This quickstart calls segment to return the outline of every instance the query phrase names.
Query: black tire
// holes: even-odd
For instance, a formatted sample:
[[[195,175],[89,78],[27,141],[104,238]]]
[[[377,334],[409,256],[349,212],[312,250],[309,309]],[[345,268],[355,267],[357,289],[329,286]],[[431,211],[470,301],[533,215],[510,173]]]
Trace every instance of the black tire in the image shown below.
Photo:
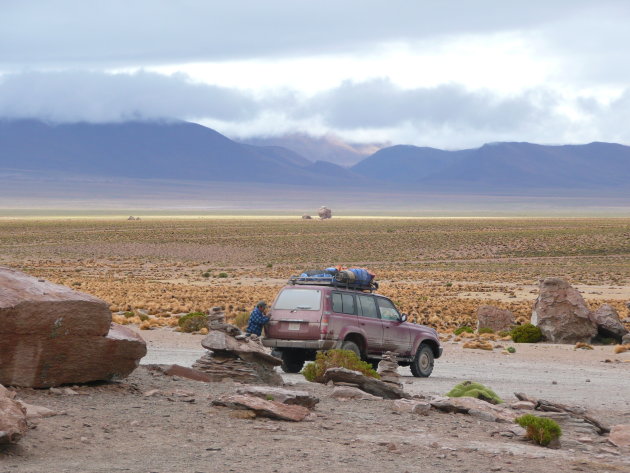
[[[342,344],[341,349],[351,351],[355,353],[359,359],[362,359],[362,356],[361,351],[359,347],[355,342],[349,341],[344,341]]]
[[[305,359],[304,355],[298,352],[290,350],[283,350],[280,357],[283,362],[281,366],[282,370],[286,373],[299,373],[302,369],[304,365]]]
[[[410,366],[411,372],[414,377],[429,377],[433,371],[434,361],[434,356],[433,352],[429,346],[424,344],[421,344],[417,351],[413,361]]]

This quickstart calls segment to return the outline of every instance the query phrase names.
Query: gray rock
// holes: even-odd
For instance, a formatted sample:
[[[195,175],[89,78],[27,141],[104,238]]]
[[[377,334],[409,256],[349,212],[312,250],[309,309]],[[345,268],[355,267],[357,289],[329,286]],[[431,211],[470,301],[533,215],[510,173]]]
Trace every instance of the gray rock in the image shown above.
[[[324,382],[331,380],[336,383],[340,382],[354,384],[360,389],[371,394],[388,399],[397,399],[410,397],[400,387],[393,384],[384,382],[364,375],[358,371],[354,371],[343,368],[329,368],[324,375]]]
[[[630,344],[630,334],[627,334],[622,337],[622,343],[625,344]]]
[[[342,400],[381,400],[382,398],[373,395],[361,390],[357,387],[345,386],[335,386],[331,392],[330,397],[335,399]]]
[[[559,278],[548,278],[540,281],[539,290],[539,295],[535,302],[532,314],[531,323],[539,327],[545,339],[554,343],[566,343],[589,342],[591,338],[597,334],[597,329],[590,317],[590,311],[580,293],[565,281]]]
[[[246,395],[255,396],[263,399],[272,400],[285,404],[292,405],[299,405],[311,409],[319,402],[319,398],[316,397],[305,391],[294,391],[282,388],[263,386],[245,386],[237,389],[237,393]]]
[[[591,321],[597,326],[598,334],[604,337],[610,337],[615,338],[619,343],[624,336],[628,334],[628,331],[621,322],[618,314],[615,308],[608,304],[604,304],[591,314]]]
[[[477,319],[478,317],[477,329],[484,328],[489,328],[496,332],[507,330],[510,330],[515,323],[515,319],[514,315],[511,311],[488,305],[481,305],[477,311]]]

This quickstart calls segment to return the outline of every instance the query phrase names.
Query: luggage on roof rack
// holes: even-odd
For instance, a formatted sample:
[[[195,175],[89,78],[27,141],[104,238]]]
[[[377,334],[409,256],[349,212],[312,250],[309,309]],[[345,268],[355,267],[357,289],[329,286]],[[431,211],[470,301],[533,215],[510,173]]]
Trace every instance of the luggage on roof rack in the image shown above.
[[[333,267],[322,270],[312,270],[306,271],[298,276],[292,276],[289,280],[289,284],[298,284],[321,285],[337,287],[365,291],[363,290],[373,291],[378,289],[378,284],[374,279],[374,274],[363,268],[356,268],[342,269]]]

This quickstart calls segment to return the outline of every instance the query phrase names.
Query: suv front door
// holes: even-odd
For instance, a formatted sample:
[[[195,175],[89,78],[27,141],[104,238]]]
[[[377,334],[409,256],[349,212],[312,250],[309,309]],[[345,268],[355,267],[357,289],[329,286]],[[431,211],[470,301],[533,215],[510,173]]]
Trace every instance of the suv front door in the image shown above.
[[[382,354],[383,350],[383,338],[384,332],[382,322],[379,317],[376,301],[374,297],[370,295],[357,295],[359,319],[358,317],[359,327],[364,331],[367,341],[367,348],[366,352],[369,354]]]
[[[401,315],[392,302],[383,297],[376,297],[376,299],[383,327],[383,351],[391,351],[403,356],[410,356],[411,346],[411,336],[409,328],[403,323]]]

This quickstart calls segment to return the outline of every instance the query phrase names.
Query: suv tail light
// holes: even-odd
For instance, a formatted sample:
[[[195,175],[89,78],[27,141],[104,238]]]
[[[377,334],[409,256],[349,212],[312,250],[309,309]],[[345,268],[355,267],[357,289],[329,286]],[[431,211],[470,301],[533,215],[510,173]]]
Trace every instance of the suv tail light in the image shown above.
[[[328,333],[329,314],[324,314],[321,319],[320,328],[320,333],[323,335],[329,334]]]

